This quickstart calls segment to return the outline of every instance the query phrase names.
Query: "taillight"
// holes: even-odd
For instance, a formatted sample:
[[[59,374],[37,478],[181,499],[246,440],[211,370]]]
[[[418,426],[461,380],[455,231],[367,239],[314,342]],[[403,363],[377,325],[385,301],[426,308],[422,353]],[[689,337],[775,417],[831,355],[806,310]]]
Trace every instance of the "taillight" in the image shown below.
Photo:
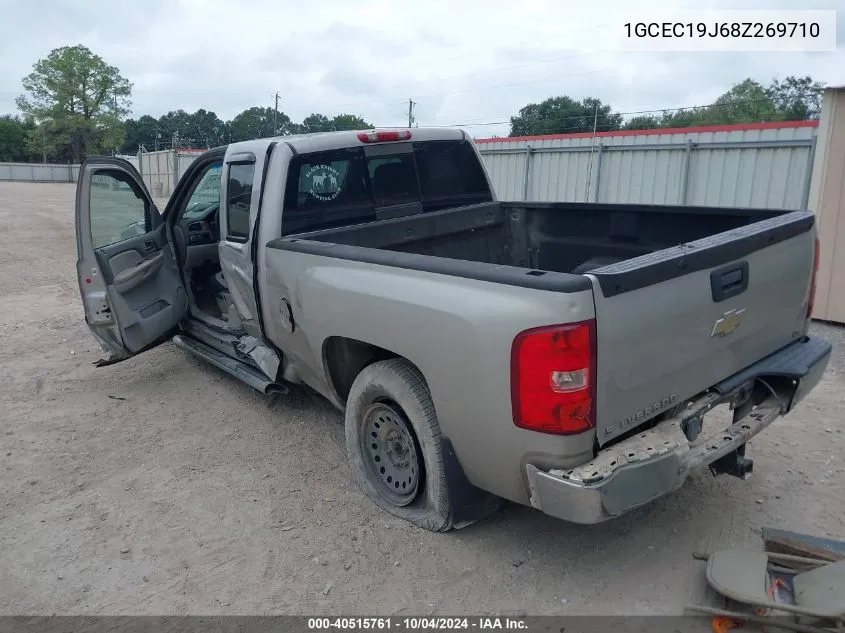
[[[402,130],[398,131],[385,131],[363,132],[358,133],[358,139],[362,142],[368,143],[375,142],[389,142],[402,141],[411,139],[412,135],[411,131],[407,130]]]
[[[813,309],[816,290],[816,285],[817,275],[819,267],[820,253],[819,239],[816,237],[814,245],[814,253],[813,270],[811,280],[807,312],[807,318],[811,318]]]
[[[551,434],[566,435],[584,432],[595,426],[596,357],[596,328],[594,319],[572,324],[543,327],[525,331],[517,335],[513,343],[511,357],[511,381],[513,416],[514,422],[518,427]]]

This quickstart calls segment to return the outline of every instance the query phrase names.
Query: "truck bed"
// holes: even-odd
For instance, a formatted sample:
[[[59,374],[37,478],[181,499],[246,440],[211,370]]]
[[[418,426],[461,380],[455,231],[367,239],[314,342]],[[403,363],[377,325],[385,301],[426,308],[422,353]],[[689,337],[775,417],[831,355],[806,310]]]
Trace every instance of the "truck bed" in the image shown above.
[[[784,214],[775,210],[617,204],[493,202],[359,225],[298,234],[292,239],[314,241],[529,269],[524,272],[536,278],[541,271],[578,274],[689,242]]]
[[[565,293],[592,292],[595,311],[597,366],[595,407],[597,442],[601,447],[806,335],[810,282],[814,264],[814,216],[811,212],[699,207],[562,203],[509,203],[493,202],[279,238],[267,246],[333,258],[506,284],[523,288]],[[562,308],[559,323],[567,323],[569,318]]]

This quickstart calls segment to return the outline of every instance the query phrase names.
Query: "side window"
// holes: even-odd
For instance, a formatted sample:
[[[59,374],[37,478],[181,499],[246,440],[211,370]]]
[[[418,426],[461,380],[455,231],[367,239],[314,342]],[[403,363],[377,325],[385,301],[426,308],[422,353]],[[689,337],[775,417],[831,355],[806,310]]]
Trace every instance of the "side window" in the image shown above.
[[[183,217],[189,218],[194,215],[201,215],[211,207],[219,204],[220,200],[220,188],[222,169],[222,163],[216,163],[209,166],[195,187],[187,203]]]
[[[149,203],[142,191],[128,174],[115,170],[104,170],[96,172],[92,177],[89,208],[90,214],[91,235],[94,248],[99,248],[145,234],[152,230]]]
[[[249,221],[251,198],[255,166],[252,162],[248,164],[233,164],[229,166],[228,171],[226,211],[227,223],[227,239],[238,242],[247,242],[249,235]]]

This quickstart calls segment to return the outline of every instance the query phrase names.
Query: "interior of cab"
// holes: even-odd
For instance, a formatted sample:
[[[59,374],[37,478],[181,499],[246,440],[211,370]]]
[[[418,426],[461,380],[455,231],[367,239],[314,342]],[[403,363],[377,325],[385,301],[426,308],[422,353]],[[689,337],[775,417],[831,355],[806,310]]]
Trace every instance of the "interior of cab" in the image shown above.
[[[181,265],[191,316],[214,326],[234,331],[241,329],[220,263],[218,245],[220,238],[220,183],[223,170],[221,161],[208,165],[196,185],[187,197],[187,202],[180,205],[173,226],[174,241]],[[249,193],[238,181],[229,182],[229,195],[239,201],[246,197],[248,207]]]

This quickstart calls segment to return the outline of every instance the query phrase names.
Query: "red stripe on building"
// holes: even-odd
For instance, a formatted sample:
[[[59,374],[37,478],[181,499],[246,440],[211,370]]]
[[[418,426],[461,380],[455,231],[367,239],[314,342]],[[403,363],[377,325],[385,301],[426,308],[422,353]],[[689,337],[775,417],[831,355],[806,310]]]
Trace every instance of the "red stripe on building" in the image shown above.
[[[795,128],[818,127],[818,120],[807,120],[805,121],[787,121],[705,126],[698,126],[674,128],[663,128],[598,132],[594,135],[598,138],[611,137],[675,134],[746,131]],[[476,143],[506,142],[588,138],[594,137],[592,132],[583,132],[582,133],[539,135],[531,136],[509,137],[475,139]]]

